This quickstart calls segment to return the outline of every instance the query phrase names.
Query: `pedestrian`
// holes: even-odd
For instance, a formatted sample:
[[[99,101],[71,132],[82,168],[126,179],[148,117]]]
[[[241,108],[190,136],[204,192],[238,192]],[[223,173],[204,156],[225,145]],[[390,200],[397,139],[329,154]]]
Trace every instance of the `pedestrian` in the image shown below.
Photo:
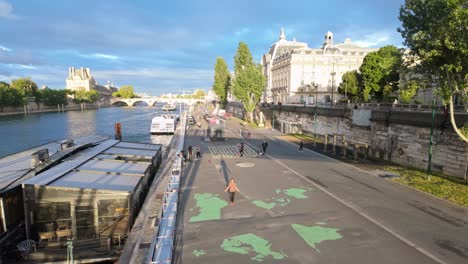
[[[197,147],[196,150],[196,157],[197,161],[199,159],[201,159],[201,152],[200,147]]]
[[[302,152],[303,152],[304,143],[301,141],[299,145],[299,151]]]
[[[188,148],[188,157],[189,161],[192,161],[193,153],[193,149],[191,145],[189,145]]]
[[[242,141],[239,145],[239,153],[240,157],[243,157],[244,151],[244,144]]]
[[[236,191],[239,192],[241,192],[240,191],[237,186],[237,185],[232,177],[228,185],[224,191],[225,192],[229,191],[229,196],[230,204],[233,205],[234,203],[235,195]]]
[[[263,152],[261,153],[265,154],[266,152],[267,146],[268,148],[268,142],[267,144],[266,140],[264,140],[261,145],[262,146],[262,150]]]

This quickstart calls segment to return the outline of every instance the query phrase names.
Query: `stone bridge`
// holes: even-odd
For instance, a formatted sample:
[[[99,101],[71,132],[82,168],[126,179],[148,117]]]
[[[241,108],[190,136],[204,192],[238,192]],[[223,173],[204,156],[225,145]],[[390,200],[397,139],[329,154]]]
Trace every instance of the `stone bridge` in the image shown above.
[[[182,103],[191,105],[198,102],[204,102],[204,100],[202,99],[173,99],[169,98],[153,97],[145,97],[143,98],[115,98],[111,100],[111,104],[114,106],[135,106],[139,103],[144,103],[148,106],[155,106],[157,102],[162,103]]]

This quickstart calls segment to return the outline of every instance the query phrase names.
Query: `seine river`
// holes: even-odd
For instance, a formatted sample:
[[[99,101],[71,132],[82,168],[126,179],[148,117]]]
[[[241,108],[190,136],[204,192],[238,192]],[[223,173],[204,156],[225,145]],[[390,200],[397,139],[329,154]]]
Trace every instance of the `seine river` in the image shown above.
[[[122,134],[123,140],[146,143],[159,143],[160,138],[157,136],[150,135],[150,131],[151,119],[156,115],[161,113],[161,108],[163,104],[158,104],[154,107],[117,107],[105,108],[81,111],[70,111],[62,113],[57,112],[32,114],[27,116],[23,115],[4,116],[0,116],[0,157],[15,153],[21,151],[47,143],[67,138],[75,138],[88,135],[100,135],[114,137],[114,124],[119,121],[122,126]]]

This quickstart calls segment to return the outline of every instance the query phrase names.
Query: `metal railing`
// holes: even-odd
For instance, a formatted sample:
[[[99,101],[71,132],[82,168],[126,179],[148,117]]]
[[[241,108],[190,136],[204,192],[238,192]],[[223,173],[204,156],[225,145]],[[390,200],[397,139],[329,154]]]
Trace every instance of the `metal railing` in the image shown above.
[[[158,264],[165,263],[172,263],[174,242],[175,234],[176,230],[177,212],[179,198],[180,182],[182,174],[182,170],[183,158],[178,155],[174,159],[172,164],[171,173],[169,177],[169,182],[165,190],[165,193],[163,199],[163,204],[159,216],[159,221],[155,237],[153,238],[146,263]],[[181,120],[181,131],[177,144],[176,153],[180,153],[184,147],[184,141],[186,126],[186,113]]]

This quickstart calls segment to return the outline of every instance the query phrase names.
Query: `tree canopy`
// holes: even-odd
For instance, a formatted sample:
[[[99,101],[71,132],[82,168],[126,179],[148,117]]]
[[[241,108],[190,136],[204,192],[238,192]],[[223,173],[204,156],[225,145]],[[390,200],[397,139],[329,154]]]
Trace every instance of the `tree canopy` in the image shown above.
[[[39,96],[39,90],[37,84],[34,82],[29,78],[18,78],[20,79],[16,79],[11,82],[11,87],[17,90],[18,90],[20,95],[26,98],[29,97],[34,97],[38,98]]]
[[[98,95],[97,91],[93,90],[90,90],[88,91],[83,87],[78,89],[74,92],[74,102],[77,103],[92,103],[98,100]]]
[[[23,102],[23,97],[20,95],[18,90],[11,88],[11,87],[8,83],[4,82],[0,82],[0,110],[3,111],[3,108],[9,106],[18,106],[22,104]]]
[[[354,100],[359,96],[359,74],[355,69],[354,71],[350,71],[343,74],[342,79],[342,81],[338,88],[338,91],[343,94],[346,94],[348,98],[350,98]]]
[[[230,83],[230,73],[228,69],[228,67],[225,61],[222,57],[218,57],[216,60],[214,76],[213,90],[215,93],[220,99],[220,100],[223,105],[226,103],[228,91],[229,91]]]
[[[464,141],[468,142],[468,136],[464,136],[457,127],[453,113],[453,105],[454,97],[458,97],[460,102],[466,105],[468,98],[468,89],[467,85],[468,75],[468,2],[465,0],[406,0],[404,4],[401,6],[399,18],[402,24],[398,29],[404,40],[404,44],[410,48],[411,52],[417,59],[417,70],[436,85],[438,94],[442,96],[449,104],[450,108],[452,126],[457,133]]]
[[[244,42],[240,42],[234,59],[235,77],[233,82],[232,91],[234,96],[243,103],[245,109],[250,117],[250,122],[253,122],[253,112],[256,106],[260,101],[262,93],[266,86],[266,79],[262,71],[262,66],[254,63],[253,59],[248,47]]]
[[[68,92],[67,90],[55,90],[47,88],[46,89],[40,90],[41,98],[41,100],[44,104],[45,105],[49,106],[66,105],[68,104],[67,96]]]
[[[133,86],[129,85],[123,85],[125,86],[121,86],[118,91],[113,93],[113,97],[128,98],[133,98],[137,97],[135,93],[134,94],[134,90]]]
[[[402,61],[402,53],[394,46],[389,45],[381,48],[377,51],[367,54],[359,70],[362,78],[362,88],[363,86],[362,95],[364,101],[368,101],[371,96],[379,100],[387,96],[392,92],[398,89],[399,71]]]
[[[236,75],[239,71],[248,66],[254,64],[254,61],[249,49],[246,43],[242,42],[240,42],[238,46],[238,48],[234,58],[234,71]]]

